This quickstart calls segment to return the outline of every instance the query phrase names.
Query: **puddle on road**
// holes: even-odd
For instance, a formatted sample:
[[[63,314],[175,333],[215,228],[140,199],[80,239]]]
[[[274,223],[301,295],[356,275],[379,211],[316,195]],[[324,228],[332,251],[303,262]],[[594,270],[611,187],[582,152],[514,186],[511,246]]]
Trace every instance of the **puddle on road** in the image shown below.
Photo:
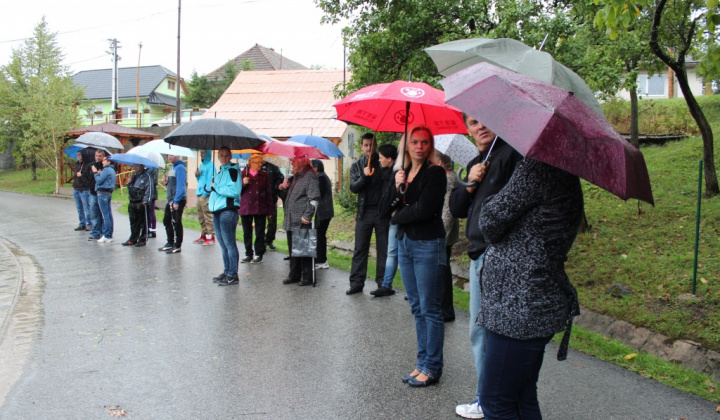
[[[41,300],[45,285],[41,269],[32,256],[26,253],[14,244],[0,237],[0,254],[9,249],[10,254],[0,255],[0,284],[6,286],[0,293],[0,305],[5,306],[12,309],[12,313],[7,313],[0,334],[0,406],[4,404],[7,395],[21,375],[31,349],[32,343],[44,320],[44,312]],[[16,285],[18,276],[22,276],[22,283],[18,292]]]

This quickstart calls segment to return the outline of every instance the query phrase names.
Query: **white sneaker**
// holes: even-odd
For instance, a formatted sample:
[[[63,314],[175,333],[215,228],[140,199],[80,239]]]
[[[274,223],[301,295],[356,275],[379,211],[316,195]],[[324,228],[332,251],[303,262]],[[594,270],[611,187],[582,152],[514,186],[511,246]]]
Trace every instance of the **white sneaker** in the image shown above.
[[[105,238],[105,241],[106,243],[113,242],[113,238]]]
[[[315,269],[329,269],[330,267],[328,263],[327,262],[323,263],[315,264]]]
[[[97,241],[97,243],[102,243],[106,242],[106,238],[103,236],[101,236]]]
[[[482,419],[485,417],[483,411],[479,405],[479,401],[475,399],[475,401],[469,404],[465,404],[457,405],[455,410],[457,415],[463,418],[474,419]]]

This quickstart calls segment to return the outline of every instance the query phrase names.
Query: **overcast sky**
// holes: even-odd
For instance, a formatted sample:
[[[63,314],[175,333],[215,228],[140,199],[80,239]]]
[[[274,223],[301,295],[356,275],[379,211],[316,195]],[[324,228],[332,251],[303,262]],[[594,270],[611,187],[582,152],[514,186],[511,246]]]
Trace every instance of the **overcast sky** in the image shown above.
[[[119,67],[133,67],[139,65],[162,65],[175,73],[177,66],[178,0],[126,0],[120,1],[94,0],[21,0],[11,12],[6,8],[0,15],[0,66],[9,63],[12,49],[21,47],[25,39],[32,36],[35,27],[45,15],[50,31],[57,33],[57,40],[65,55],[65,63],[73,71],[108,68],[112,66],[110,55],[106,54],[109,49],[108,39],[117,38],[121,45]],[[322,13],[311,0],[181,0],[181,76],[188,79],[194,69],[201,75],[210,72],[258,43],[308,67],[318,65],[328,69],[343,69],[343,49],[340,25],[320,25]]]

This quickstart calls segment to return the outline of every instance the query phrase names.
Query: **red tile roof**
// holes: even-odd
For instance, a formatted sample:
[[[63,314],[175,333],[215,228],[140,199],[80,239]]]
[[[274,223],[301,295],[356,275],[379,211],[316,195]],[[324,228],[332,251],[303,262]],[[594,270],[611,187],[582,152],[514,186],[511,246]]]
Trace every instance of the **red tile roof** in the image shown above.
[[[223,118],[239,122],[258,133],[281,139],[301,134],[310,134],[340,140],[347,127],[346,123],[336,120],[336,113],[332,105],[339,100],[332,95],[335,86],[343,83],[343,70],[324,71],[316,70],[276,70],[274,71],[263,71],[241,72],[222,96],[203,116],[203,118]]]

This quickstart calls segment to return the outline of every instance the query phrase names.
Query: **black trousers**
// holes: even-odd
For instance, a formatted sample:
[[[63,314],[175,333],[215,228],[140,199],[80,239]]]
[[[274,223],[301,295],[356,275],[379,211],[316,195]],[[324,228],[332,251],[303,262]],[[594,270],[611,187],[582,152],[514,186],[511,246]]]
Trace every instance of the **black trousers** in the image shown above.
[[[183,234],[182,215],[187,201],[183,198],[178,205],[178,209],[174,210],[172,201],[168,201],[166,205],[163,220],[167,236],[167,243],[171,243],[177,248],[181,247],[183,240]]]
[[[442,313],[444,319],[455,319],[455,314],[453,302],[453,294],[452,273],[450,265],[450,259],[452,250],[452,246],[447,246],[446,249],[447,260],[442,281],[441,301]]]
[[[242,225],[245,250],[245,255],[253,258],[253,221],[255,224],[255,236],[254,253],[258,256],[263,256],[266,251],[266,244],[264,239],[266,215],[261,215],[246,215],[240,216]]]
[[[266,228],[267,226],[267,231],[264,238],[265,239],[264,243],[269,244],[273,243],[276,237],[277,225],[277,203],[278,199],[277,195],[273,195],[272,199],[273,201],[271,208],[271,213],[267,215],[267,221]]]
[[[130,202],[128,205],[128,212],[131,230],[129,241],[136,243],[137,242],[147,242],[148,236],[149,206],[145,205],[141,202]]]
[[[317,257],[315,261],[317,264],[321,264],[327,262],[327,232],[331,219],[326,219],[324,220],[319,220],[316,222],[317,236],[318,239],[317,244]]]
[[[350,287],[363,289],[367,275],[367,267],[371,238],[373,230],[375,231],[376,249],[377,254],[375,280],[378,286],[382,285],[385,269],[387,254],[389,223],[390,218],[383,218],[379,216],[376,207],[366,207],[362,218],[356,218],[355,235],[355,246],[352,260],[350,276]]]
[[[301,280],[312,281],[313,268],[313,262],[311,257],[290,257],[290,272],[288,277],[293,280]],[[287,230],[288,246],[290,254],[292,256],[292,230]]]

